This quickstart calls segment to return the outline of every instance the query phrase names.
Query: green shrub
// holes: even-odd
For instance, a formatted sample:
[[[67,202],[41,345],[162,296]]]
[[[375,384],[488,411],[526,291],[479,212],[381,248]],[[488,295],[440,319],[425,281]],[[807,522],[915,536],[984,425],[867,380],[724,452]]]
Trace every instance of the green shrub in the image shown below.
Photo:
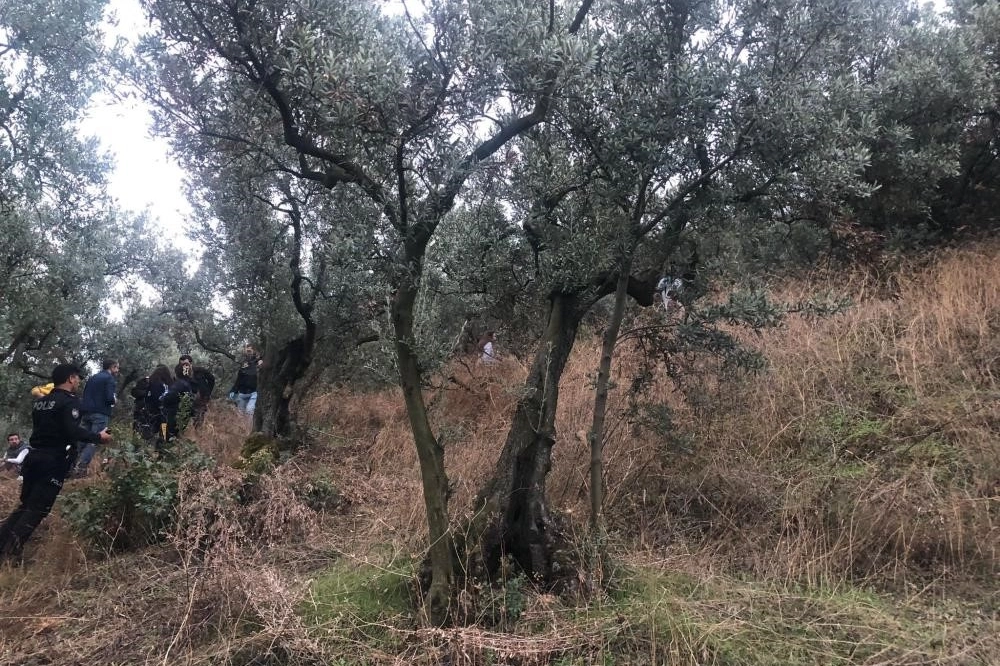
[[[189,442],[176,439],[169,454],[156,457],[152,450],[145,447],[134,447],[128,443],[107,452],[113,463],[107,470],[108,480],[66,493],[63,498],[61,512],[73,529],[96,549],[103,552],[116,552],[157,542],[173,523],[177,492],[177,478],[184,470],[209,468],[215,463]]]
[[[345,504],[345,500],[341,493],[328,478],[321,476],[309,480],[305,485],[294,489],[296,496],[313,510],[319,512],[336,510]]]

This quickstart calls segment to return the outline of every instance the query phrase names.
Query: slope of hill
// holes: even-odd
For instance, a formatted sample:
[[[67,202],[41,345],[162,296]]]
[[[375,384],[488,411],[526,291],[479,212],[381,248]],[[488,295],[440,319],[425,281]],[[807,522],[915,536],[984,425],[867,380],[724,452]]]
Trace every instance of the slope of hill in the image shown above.
[[[415,567],[425,546],[419,477],[402,404],[395,390],[359,396],[339,389],[315,396],[305,408],[312,445],[275,468],[266,454],[232,467],[239,457],[244,421],[220,405],[194,439],[219,465],[184,472],[176,486],[177,519],[159,544],[103,555],[56,511],[35,536],[29,567],[0,569],[0,663],[25,664],[977,664],[1000,664],[1000,247],[983,245],[943,253],[878,282],[857,277],[842,285],[856,306],[828,319],[789,319],[783,328],[749,339],[769,359],[768,369],[756,375],[732,374],[709,360],[695,359],[685,387],[661,377],[637,396],[625,391],[640,368],[638,348],[620,350],[606,453],[609,547],[615,564],[599,594],[555,594],[535,589],[513,569],[498,588],[470,587],[458,599],[474,622],[452,629],[429,628],[411,602]],[[445,449],[457,520],[495,461],[526,369],[510,356],[493,369],[455,364],[449,388],[429,396]],[[563,379],[557,443],[548,491],[578,552],[567,559],[585,562],[591,382],[599,351],[596,337],[579,342]],[[137,480],[153,478],[150,466],[131,457],[134,505],[159,501]],[[60,504],[79,508],[82,488],[107,489],[108,478],[72,482]],[[5,513],[15,501],[16,481],[0,479],[0,507]],[[136,513],[125,511],[104,532],[128,528]],[[816,283],[782,289],[785,297],[824,286]]]

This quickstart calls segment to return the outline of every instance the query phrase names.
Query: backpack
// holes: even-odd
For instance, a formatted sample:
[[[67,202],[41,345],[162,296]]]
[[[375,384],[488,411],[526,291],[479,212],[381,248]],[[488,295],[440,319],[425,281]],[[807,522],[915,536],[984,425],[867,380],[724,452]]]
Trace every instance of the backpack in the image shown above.
[[[149,387],[149,377],[143,377],[137,381],[130,391],[131,396],[137,401],[138,401],[144,398]]]
[[[201,397],[205,399],[210,398],[214,389],[216,381],[214,374],[204,367],[194,367],[192,373],[193,383],[196,393]]]

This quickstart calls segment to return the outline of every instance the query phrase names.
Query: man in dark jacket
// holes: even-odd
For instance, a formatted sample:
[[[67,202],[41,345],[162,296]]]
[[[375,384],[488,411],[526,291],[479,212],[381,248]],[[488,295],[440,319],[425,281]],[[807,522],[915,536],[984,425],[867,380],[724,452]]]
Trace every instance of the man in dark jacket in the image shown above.
[[[193,378],[193,364],[190,356],[184,354],[175,368],[175,379],[161,397],[162,412],[167,426],[166,440],[170,441],[181,433],[194,416],[194,408],[196,396],[196,389]]]
[[[14,471],[20,474],[20,467],[28,448],[27,442],[22,441],[18,433],[12,432],[7,435],[7,449],[3,463],[0,467],[5,471]]]
[[[36,398],[33,403],[33,430],[30,440],[30,449],[22,467],[23,484],[21,489],[19,505],[0,527],[0,560],[7,559],[20,562],[24,544],[51,509],[76,456],[76,442],[106,443],[112,440],[106,429],[95,434],[80,426],[80,402],[75,394],[80,382],[80,371],[75,365],[62,364],[55,367],[52,373],[54,388],[49,394]]]
[[[81,425],[86,429],[92,432],[97,433],[108,428],[113,408],[116,402],[116,377],[119,372],[119,363],[113,359],[103,359],[102,364],[102,371],[96,374],[88,380],[84,388],[81,405],[82,418]],[[77,475],[86,476],[91,461],[96,451],[96,444],[80,442],[83,447],[76,468]]]
[[[250,415],[254,412],[257,399],[257,378],[259,368],[263,362],[257,354],[253,345],[249,343],[245,345],[243,360],[231,389],[230,394],[240,411]]]

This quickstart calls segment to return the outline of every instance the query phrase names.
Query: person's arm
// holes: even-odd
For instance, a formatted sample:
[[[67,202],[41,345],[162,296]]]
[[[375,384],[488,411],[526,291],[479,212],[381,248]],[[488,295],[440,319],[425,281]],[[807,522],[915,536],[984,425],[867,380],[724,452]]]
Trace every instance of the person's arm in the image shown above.
[[[116,381],[113,375],[109,374],[105,387],[105,403],[109,408],[114,406],[117,400],[116,393]]]
[[[239,387],[241,383],[241,380],[244,374],[244,368],[246,367],[245,365],[240,367],[237,371],[236,377],[234,378],[234,382],[230,391],[232,393],[239,393]]]
[[[61,429],[67,441],[81,441],[97,443],[104,441],[100,433],[94,433],[87,429],[80,426],[72,413],[74,406],[72,402],[67,402],[59,407],[60,411],[59,417]]]

